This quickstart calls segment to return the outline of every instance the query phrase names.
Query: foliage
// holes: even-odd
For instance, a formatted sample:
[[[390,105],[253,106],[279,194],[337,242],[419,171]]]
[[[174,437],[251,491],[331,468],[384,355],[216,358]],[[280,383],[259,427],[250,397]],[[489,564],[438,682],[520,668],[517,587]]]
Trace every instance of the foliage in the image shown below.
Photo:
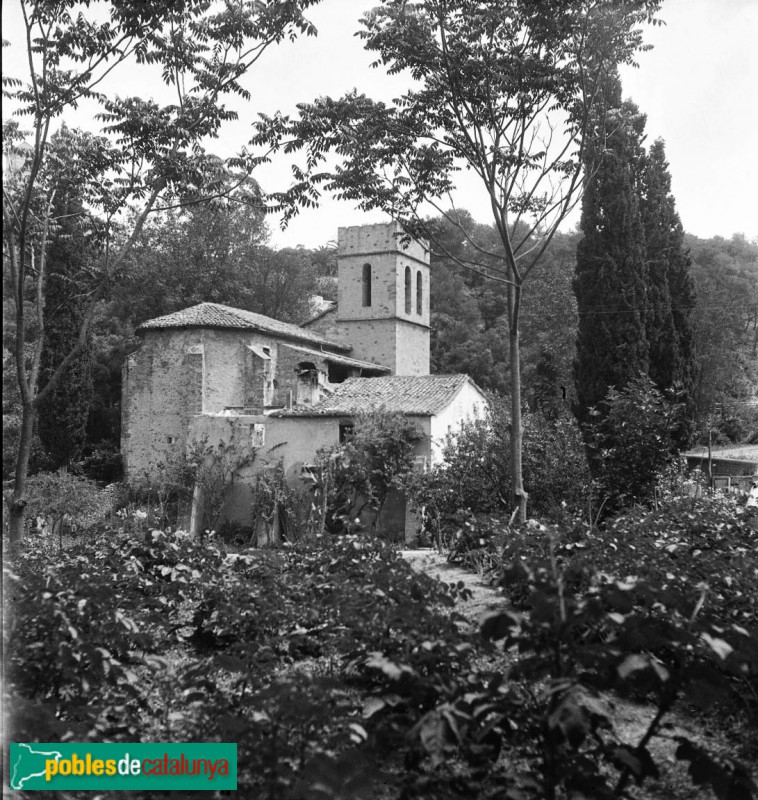
[[[691,260],[684,250],[684,233],[671,191],[671,177],[668,170],[663,140],[657,138],[643,158],[641,182],[641,213],[644,229],[648,280],[646,337],[649,344],[649,375],[659,389],[664,390],[676,384],[682,387],[690,416],[692,409],[695,373],[695,353],[693,347],[693,312],[696,302],[694,282],[691,273]]]
[[[600,797],[621,797],[632,778],[638,783],[660,774],[647,744],[660,731],[663,720],[680,698],[701,708],[735,701],[746,676],[755,676],[758,639],[755,632],[727,619],[728,627],[713,621],[703,588],[693,586],[683,569],[681,584],[649,569],[638,547],[614,537],[618,549],[610,559],[600,553],[609,551],[607,538],[597,543],[563,539],[563,547],[557,545],[552,531],[533,544],[522,538],[519,544],[532,551],[532,559],[516,546],[516,557],[502,575],[507,585],[513,581],[526,590],[518,605],[529,608],[528,615],[513,611],[493,615],[484,622],[483,631],[491,639],[504,639],[503,648],[522,652],[511,669],[512,678],[530,683],[543,678],[544,691],[534,693],[528,721],[518,717],[513,721],[542,726],[544,733],[540,779],[551,797],[558,786]],[[610,690],[651,700],[657,708],[640,742],[624,742],[612,731],[610,710],[599,693]],[[704,769],[719,797],[719,780],[733,786],[731,797],[748,796],[756,789],[745,769],[733,761],[723,762],[682,736],[677,758],[701,762],[691,774],[697,784]],[[731,566],[730,575],[738,575],[743,582],[755,568],[754,555],[752,569],[749,559]],[[655,555],[655,545],[644,553],[655,558],[654,565],[670,558],[665,544]],[[580,568],[572,557],[576,551],[585,566],[585,589],[575,584]],[[624,563],[616,559],[619,551],[623,558],[633,556],[636,570],[624,575]],[[605,765],[618,771],[612,783]],[[616,568],[610,573],[602,568],[607,564]],[[545,549],[535,554],[535,544]],[[634,543],[640,531],[634,528]]]
[[[413,473],[405,483],[415,506],[424,512],[427,524],[435,530],[435,539],[439,541],[441,534],[446,540],[471,513],[476,516],[507,513],[510,481],[508,409],[502,400],[492,397],[488,418],[465,423],[455,434],[448,437],[443,448],[443,460],[429,469]],[[566,512],[579,513],[586,509],[589,501],[589,471],[582,440],[576,422],[564,408],[548,418],[540,412],[524,414],[524,475],[531,506],[535,513],[554,519],[560,519]]]
[[[708,419],[720,403],[738,418],[751,409],[747,404],[755,401],[755,387],[758,380],[755,358],[758,353],[758,310],[755,299],[758,295],[758,245],[737,234],[729,240],[718,237],[706,240],[688,235],[684,238],[693,259],[692,271],[697,291],[697,305],[693,318],[695,343],[698,356],[698,371],[695,396],[703,441],[707,441]],[[748,426],[746,433],[753,432],[758,428]]]
[[[61,181],[50,209],[57,223],[47,246],[47,275],[44,285],[46,318],[45,327],[45,340],[40,363],[40,377],[42,385],[46,385],[60,363],[77,344],[85,306],[82,289],[100,257],[103,235],[100,224],[85,211],[76,182]],[[51,457],[53,467],[66,466],[78,459],[84,446],[87,423],[93,392],[91,365],[92,336],[90,331],[81,347],[79,355],[62,374],[46,399],[40,404],[38,414],[38,430],[43,445]],[[64,127],[51,138],[51,148],[59,158],[67,158],[80,147],[81,132]]]
[[[31,539],[29,549],[8,566],[5,577],[9,603],[6,632],[7,674],[15,692],[13,725],[15,737],[20,740],[59,739],[66,733],[79,740],[108,738],[133,741],[141,716],[149,708],[140,670],[161,669],[162,659],[151,659],[159,635],[164,644],[172,634],[181,603],[194,594],[205,570],[219,567],[221,557],[215,548],[197,545],[188,538],[153,532],[142,541],[132,538],[102,537],[52,556]]]
[[[128,272],[123,282],[123,293],[118,304],[118,313],[138,323],[203,302],[214,302],[241,308],[286,321],[300,322],[307,316],[308,297],[315,290],[317,270],[312,266],[312,251],[296,249],[273,250],[266,246],[267,233],[259,187],[249,178],[237,191],[237,202],[194,205],[158,216],[145,226],[130,255]],[[239,182],[239,177],[232,174],[226,179],[230,189]]]
[[[651,744],[658,735],[667,738],[666,717],[674,710],[725,718],[751,731],[758,722],[758,607],[749,588],[758,574],[758,517],[728,497],[673,498],[655,512],[638,510],[618,518],[603,532],[579,524],[548,528],[535,523],[515,529],[491,521],[479,525],[479,532],[501,542],[501,550],[490,547],[489,558],[500,558],[499,581],[512,607],[489,614],[481,624],[484,638],[498,642],[509,668],[493,679],[472,670],[465,684],[449,690],[412,730],[421,751],[409,797],[453,797],[463,784],[476,797],[629,797],[632,780],[638,785],[661,778],[664,767]],[[753,797],[758,789],[736,753],[714,754],[702,742],[677,734],[676,758],[687,763],[692,783],[712,789],[716,797]],[[610,692],[650,704],[647,727],[637,741],[629,741],[615,722],[621,700],[612,701]],[[747,735],[741,750],[744,759],[755,756]]]
[[[252,464],[256,456],[256,452],[239,430],[233,430],[229,441],[222,439],[210,445],[207,435],[188,443],[185,460],[183,483],[188,482],[195,487],[198,507],[202,515],[202,524],[201,531],[213,531],[220,521],[224,506],[241,471]]]
[[[252,501],[251,514],[253,522],[253,529],[248,543],[258,545],[282,540],[291,541],[298,538],[300,533],[301,501],[296,492],[288,486],[282,462],[274,466],[257,472],[252,487]]]
[[[448,676],[466,664],[471,646],[457,639],[457,628],[443,607],[450,607],[457,590],[413,572],[390,546],[348,538],[321,543],[226,557],[214,536],[201,543],[191,537],[154,531],[143,537],[116,535],[92,545],[64,552],[52,560],[31,550],[17,559],[9,576],[11,625],[7,628],[16,739],[57,741],[62,738],[132,740],[145,737],[237,741],[239,749],[240,789],[268,799],[298,796],[320,776],[325,797],[355,797],[356,785],[374,786],[376,762],[367,742],[367,718],[393,717],[401,740],[403,727],[427,701],[413,689],[437,674]],[[408,660],[398,700],[381,698],[381,689],[399,669],[394,660]]]
[[[300,106],[296,120],[281,114],[260,119],[256,144],[292,152],[304,151],[304,164],[294,166],[295,181],[288,191],[273,196],[286,221],[300,210],[317,204],[323,188],[368,210],[380,209],[400,221],[408,233],[423,234],[457,264],[504,286],[512,407],[511,466],[513,497],[523,521],[527,515],[521,461],[520,315],[523,289],[556,231],[578,200],[591,120],[599,118],[602,78],[620,63],[631,63],[642,44],[641,25],[653,18],[661,3],[656,0],[641,0],[587,7],[577,3],[504,1],[493,5],[471,0],[388,0],[363,18],[365,46],[390,73],[406,72],[415,85],[391,106],[353,92],[339,99],[325,98]],[[477,177],[491,209],[497,233],[494,248],[470,236],[452,202],[456,172],[464,167]],[[422,209],[431,205],[471,244],[471,260],[452,254],[423,218]],[[341,161],[332,167],[334,153]]]
[[[382,793],[413,798],[477,797],[556,798],[579,792],[592,797],[631,797],[629,782],[644,784],[670,768],[650,746],[672,710],[693,703],[701,714],[719,714],[746,727],[758,707],[751,698],[758,669],[758,608],[752,587],[758,574],[757,517],[728,497],[704,498],[674,497],[654,512],[639,510],[615,519],[603,533],[580,524],[519,529],[501,527],[500,582],[512,605],[485,618],[480,636],[466,633],[452,608],[468,591],[413,572],[392,546],[360,537],[330,537],[228,556],[218,541],[152,531],[140,537],[120,532],[51,557],[33,546],[9,563],[7,644],[14,738],[21,740],[170,740],[237,741],[240,791],[267,800],[303,797],[373,799]],[[734,753],[714,759],[702,738],[692,741],[677,731],[677,757],[687,763],[694,784],[711,784],[717,797],[749,798],[757,790]],[[628,741],[616,726],[617,706],[630,696],[651,703],[649,729],[636,741]]]
[[[101,491],[93,481],[65,472],[40,472],[29,479],[26,512],[31,519],[43,518],[50,521],[52,533],[61,533],[64,521],[67,521],[68,532],[87,527],[97,521],[104,504]]]
[[[367,511],[371,530],[375,532],[381,524],[381,514],[391,490],[402,488],[404,477],[412,470],[415,458],[415,446],[421,436],[415,424],[401,413],[379,409],[372,412],[360,412],[353,417],[352,429],[347,435],[345,441],[336,448],[320,452],[317,459],[316,473],[311,478],[312,509],[311,513],[313,532],[349,533],[363,525],[362,516]]]
[[[471,261],[474,248],[468,237],[495,249],[497,233],[493,226],[477,225],[464,211],[459,211],[459,223],[466,229],[466,237],[443,217],[425,222],[433,229],[433,241],[441,241],[432,248],[431,319],[431,356],[432,372],[442,374],[466,372],[482,389],[506,396],[509,388],[507,292],[504,285],[486,280],[471,271],[460,268],[454,259]],[[572,386],[571,371],[576,333],[576,301],[570,286],[576,259],[577,234],[557,232],[546,249],[539,269],[531,277],[531,290],[523,295],[521,318],[522,377],[524,396],[532,409],[549,413],[565,399]]]
[[[438,672],[449,675],[467,662],[470,646],[447,644],[455,636],[454,625],[436,605],[451,606],[453,594],[449,588],[414,573],[391,548],[378,542],[345,537],[330,540],[327,549],[321,542],[276,552],[269,550],[238,557],[218,585],[209,587],[195,615],[193,641],[212,652],[212,662],[229,670],[233,678],[226,701],[236,707],[238,745],[249,759],[243,778],[261,796],[294,797],[314,773],[329,772],[332,759],[343,765],[330,781],[334,795],[324,790],[324,797],[343,797],[338,788],[359,778],[371,788],[374,756],[370,748],[367,718],[391,717],[404,721],[426,703],[424,694],[412,691]],[[383,700],[388,681],[400,695]],[[285,675],[276,674],[282,660],[293,665]]]
[[[23,5],[24,36],[18,38],[27,51],[12,62],[28,74],[3,76],[4,98],[14,116],[3,124],[3,154],[12,167],[4,177],[3,227],[5,262],[15,313],[16,342],[13,350],[21,405],[21,422],[9,521],[11,546],[15,548],[22,538],[24,497],[32,439],[39,407],[85,346],[93,317],[123,269],[127,256],[151,212],[229,194],[227,166],[248,174],[256,162],[243,156],[224,163],[205,152],[202,143],[217,135],[224,122],[236,117],[223,102],[227,96],[251,97],[241,80],[270,46],[300,33],[316,33],[302,13],[317,0],[291,0],[215,8],[206,3],[150,4],[129,1],[108,4],[99,19],[86,21],[73,0],[58,3],[32,2]],[[85,277],[81,313],[74,342],[42,386],[40,368],[48,319],[44,299],[49,243],[60,221],[55,213],[55,196],[65,196],[76,186],[77,201],[99,225],[103,257]],[[176,100],[162,107],[153,100],[116,96],[107,89],[108,81],[136,64],[139,70],[171,87]],[[84,100],[97,104],[105,136],[83,134],[59,143],[49,136],[56,121]],[[112,235],[129,209],[137,213],[117,246]],[[34,319],[30,351],[23,344]],[[31,131],[21,129],[23,118],[30,122]],[[81,292],[78,285],[68,295]]]
[[[77,466],[77,470],[86,477],[92,480],[107,483],[119,482],[123,477],[123,459],[119,448],[108,442],[104,442],[90,449]]]
[[[648,342],[645,335],[648,273],[645,261],[645,243],[637,181],[643,151],[642,146],[645,118],[631,101],[622,102],[620,79],[612,75],[604,89],[607,107],[614,124],[608,135],[602,127],[593,140],[592,148],[600,152],[599,164],[589,180],[583,199],[581,226],[583,236],[578,245],[574,289],[577,299],[579,322],[574,377],[577,399],[576,413],[581,422],[587,422],[589,408],[598,405],[612,385],[621,388],[640,373],[648,373]]]
[[[611,388],[599,408],[590,411],[592,421],[587,427],[587,438],[599,493],[608,510],[637,503],[651,502],[658,474],[672,461],[682,429],[686,424],[685,407],[674,392],[663,394],[656,389],[649,377],[638,377],[621,390]]]

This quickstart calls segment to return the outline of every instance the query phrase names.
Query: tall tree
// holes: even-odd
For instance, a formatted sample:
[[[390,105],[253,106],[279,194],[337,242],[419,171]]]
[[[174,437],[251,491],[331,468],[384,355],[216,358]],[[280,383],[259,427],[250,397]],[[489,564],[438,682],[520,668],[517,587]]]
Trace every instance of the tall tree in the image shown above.
[[[262,0],[254,3],[231,2],[218,6],[203,0],[175,3],[146,3],[139,0],[125,0],[101,5],[105,13],[95,20],[86,4],[71,0],[53,3],[36,0],[19,0],[25,28],[24,55],[16,61],[29,67],[26,77],[3,77],[5,101],[11,111],[30,121],[30,134],[21,132],[16,119],[4,124],[3,143],[5,157],[26,163],[3,179],[3,237],[18,333],[14,353],[22,414],[13,490],[8,494],[10,546],[14,549],[22,538],[26,483],[32,436],[39,408],[86,343],[90,321],[151,211],[227,191],[219,182],[218,159],[208,159],[201,144],[236,115],[223,104],[229,94],[251,97],[240,80],[271,45],[300,32],[315,33],[302,12],[318,0]],[[139,209],[121,247],[112,248],[106,240],[102,271],[94,277],[75,347],[62,359],[44,386],[40,384],[41,357],[45,339],[44,287],[47,274],[47,249],[55,225],[54,200],[66,175],[80,184],[83,205],[98,212],[108,232],[128,205]],[[108,139],[93,139],[62,162],[51,157],[50,126],[82,100],[99,103]],[[131,69],[135,63],[156,71],[175,96],[175,102],[162,106],[151,99],[108,97],[102,87],[113,74]],[[27,301],[33,300],[35,324],[30,359],[25,344]],[[242,158],[233,160],[235,168],[252,168],[254,162]],[[30,136],[32,144],[22,153],[20,142]]]
[[[322,187],[367,209],[382,209],[403,224],[407,231],[434,238],[423,218],[431,206],[446,216],[470,245],[470,258],[455,257],[439,240],[434,243],[444,255],[505,288],[511,405],[510,457],[514,499],[521,519],[527,517],[522,465],[520,322],[522,292],[557,228],[579,199],[587,134],[604,78],[620,62],[630,63],[642,45],[641,24],[652,19],[660,0],[589,1],[585,0],[387,0],[363,18],[363,41],[390,73],[406,72],[414,81],[413,88],[392,106],[352,93],[336,101],[326,97],[300,108],[299,119],[278,115],[260,122],[257,144],[306,151],[306,164],[295,166],[296,184],[273,200],[286,210],[285,221],[301,208],[317,204]],[[456,171],[463,168],[475,175],[491,210],[498,239],[493,249],[471,237],[451,206]],[[341,160],[335,169],[329,160],[334,152]]]
[[[592,146],[600,158],[585,190],[580,227],[583,237],[578,244],[574,290],[577,300],[579,319],[574,377],[577,400],[577,417],[586,422],[589,408],[595,406],[604,398],[610,387],[623,388],[634,378],[647,374],[649,358],[646,330],[647,309],[646,290],[645,242],[638,197],[638,182],[645,118],[631,102],[621,100],[621,84],[616,76],[608,82],[605,95],[608,106],[607,124],[594,140]]]
[[[76,346],[85,311],[87,277],[93,270],[100,255],[100,224],[85,211],[76,183],[61,181],[51,211],[57,223],[49,242],[47,255],[48,275],[44,291],[45,315],[45,339],[40,362],[40,383],[45,385],[68,354]],[[47,455],[54,466],[66,465],[78,458],[85,443],[87,422],[93,394],[92,367],[92,332],[88,330],[85,341],[44,400],[40,402],[38,412],[38,433]],[[75,140],[83,134],[77,131],[69,131],[65,126],[50,141],[55,150],[62,139],[69,138]]]
[[[696,301],[694,283],[690,272],[691,260],[684,247],[684,233],[671,190],[671,180],[663,140],[657,139],[643,160],[641,180],[641,212],[645,236],[648,283],[648,313],[646,321],[646,334],[649,346],[649,376],[659,389],[666,390],[678,383],[684,391],[686,404],[691,403],[695,373],[695,362],[693,346],[692,316]]]

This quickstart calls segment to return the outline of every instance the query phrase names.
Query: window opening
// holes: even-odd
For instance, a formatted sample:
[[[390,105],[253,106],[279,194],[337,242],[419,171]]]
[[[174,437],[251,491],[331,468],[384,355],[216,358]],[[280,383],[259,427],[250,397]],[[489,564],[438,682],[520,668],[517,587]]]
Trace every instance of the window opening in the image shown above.
[[[354,369],[345,365],[331,362],[327,362],[327,375],[329,383],[336,384],[343,382],[358,371]]]
[[[416,278],[416,304],[417,308],[416,310],[418,315],[422,315],[423,311],[423,297],[422,274],[420,270],[418,270]]]
[[[411,284],[412,280],[411,275],[411,270],[409,266],[406,266],[405,271],[405,313],[409,315],[411,314]]]
[[[265,424],[261,423],[255,423],[251,425],[251,445],[254,447],[262,447],[265,442]]]
[[[371,264],[365,263],[362,269],[362,303],[363,307],[371,307],[372,301]]]

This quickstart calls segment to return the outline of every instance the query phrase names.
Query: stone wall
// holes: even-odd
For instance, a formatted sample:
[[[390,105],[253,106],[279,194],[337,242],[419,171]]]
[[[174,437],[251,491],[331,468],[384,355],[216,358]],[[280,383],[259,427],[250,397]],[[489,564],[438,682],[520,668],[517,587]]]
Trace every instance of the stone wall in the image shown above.
[[[234,522],[244,526],[251,526],[252,488],[257,472],[282,464],[288,485],[298,493],[306,494],[308,487],[302,478],[303,467],[314,463],[319,450],[328,450],[338,445],[341,418],[305,417],[285,418],[257,415],[204,415],[193,417],[189,427],[189,441],[203,441],[213,448],[221,441],[243,443],[248,442],[251,449],[256,435],[263,429],[263,444],[257,447],[254,461],[240,470],[229,493],[221,520]],[[379,522],[379,530],[394,541],[412,541],[419,521],[410,510],[404,497],[397,492],[393,492],[388,499]],[[430,420],[426,417],[413,418],[420,434],[415,450],[418,463],[428,463],[430,458]],[[366,529],[371,525],[371,513],[366,513],[363,519]]]
[[[252,450],[254,437],[263,428],[263,444],[256,448],[255,458],[251,464],[241,469],[229,494],[224,510],[223,519],[247,526],[251,525],[252,488],[256,473],[282,463],[288,485],[296,491],[305,491],[306,486],[301,477],[303,466],[313,462],[319,449],[335,447],[339,441],[339,420],[331,418],[280,418],[258,415],[239,415],[235,416],[213,415],[203,415],[192,419],[189,430],[189,441],[205,441],[213,447],[221,441],[249,441]]]
[[[270,336],[247,331],[196,328],[184,330],[149,330],[145,332],[142,347],[126,360],[123,372],[122,397],[122,449],[126,480],[136,484],[161,480],[160,465],[180,459],[186,449],[189,421],[198,413],[218,414],[228,409],[242,410],[264,390],[262,366],[254,364],[249,345],[261,350],[267,346],[271,353],[271,369],[275,375],[277,355],[277,341]],[[262,405],[262,401],[253,406],[257,411]]]

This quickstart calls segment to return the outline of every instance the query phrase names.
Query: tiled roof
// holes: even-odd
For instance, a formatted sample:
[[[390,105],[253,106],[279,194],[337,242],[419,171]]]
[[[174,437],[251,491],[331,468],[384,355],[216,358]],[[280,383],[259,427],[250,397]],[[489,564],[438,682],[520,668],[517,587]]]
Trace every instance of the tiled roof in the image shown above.
[[[328,353],[300,346],[284,344],[283,346],[295,351],[309,356],[315,359],[324,360],[334,363],[341,364],[350,367],[373,370],[383,372],[389,372],[390,368],[370,362],[351,358],[340,354]]]
[[[137,335],[149,330],[195,327],[254,330],[286,338],[325,346],[333,350],[348,352],[352,349],[348,345],[336,343],[293,324],[282,322],[260,314],[215,303],[201,303],[192,307],[144,322],[136,330]]]
[[[313,406],[301,406],[275,412],[273,416],[292,417],[340,416],[381,409],[416,416],[432,416],[446,407],[469,379],[467,375],[431,375],[427,376],[394,376],[370,378],[351,378],[338,385],[333,394]]]

